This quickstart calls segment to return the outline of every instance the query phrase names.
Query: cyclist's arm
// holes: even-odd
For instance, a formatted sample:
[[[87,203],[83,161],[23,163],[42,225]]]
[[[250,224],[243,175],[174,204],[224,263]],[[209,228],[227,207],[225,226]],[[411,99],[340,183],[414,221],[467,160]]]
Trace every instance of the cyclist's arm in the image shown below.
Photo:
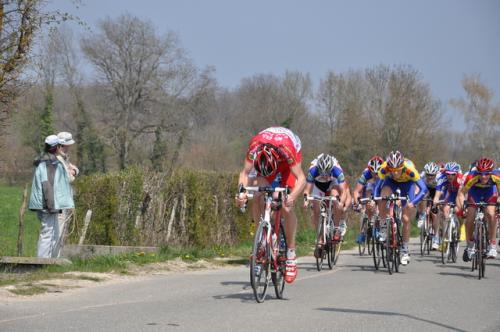
[[[291,203],[286,205],[288,206],[293,206],[294,201],[296,201],[299,197],[299,196],[303,191],[306,184],[306,179],[301,167],[301,163],[300,162],[290,167],[290,170],[297,180],[292,192],[288,195],[287,202]]]
[[[363,184],[357,183],[355,187],[353,192],[354,204],[358,204],[358,200],[361,195],[364,188]]]
[[[444,192],[443,192],[440,190],[436,189],[435,195],[433,199],[433,204],[435,205],[439,202],[441,197]]]
[[[249,175],[253,168],[253,163],[247,160],[245,160],[244,167],[240,173],[239,177],[239,181],[238,183],[243,185],[244,186],[248,186],[249,179]]]
[[[419,189],[419,191],[417,194],[410,203],[415,206],[419,202],[422,200],[427,193],[428,191],[427,187],[422,179],[421,178],[415,182]]]
[[[456,201],[457,207],[459,210],[463,210],[464,203],[465,199],[465,195],[467,191],[465,188],[462,188],[458,191]]]

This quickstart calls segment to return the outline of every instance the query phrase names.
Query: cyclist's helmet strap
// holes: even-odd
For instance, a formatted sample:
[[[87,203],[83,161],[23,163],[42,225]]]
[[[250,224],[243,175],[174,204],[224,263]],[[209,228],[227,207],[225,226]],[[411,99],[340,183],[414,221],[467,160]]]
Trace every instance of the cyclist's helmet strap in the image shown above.
[[[276,147],[269,145],[262,145],[257,149],[254,161],[254,167],[257,173],[262,176],[267,177],[273,175],[277,170],[278,166],[279,154]]]
[[[399,151],[395,150],[397,151],[391,151],[388,156],[386,162],[387,162],[387,166],[392,169],[399,169],[403,167],[404,163],[404,158],[403,154]]]
[[[440,168],[436,163],[432,162],[428,162],[424,167],[424,172],[429,175],[435,175],[439,173]]]
[[[378,156],[374,156],[369,160],[368,165],[368,169],[372,172],[378,172],[378,171],[383,163],[384,161],[382,157]]]
[[[490,158],[484,157],[480,159],[476,162],[476,163],[477,170],[480,172],[489,172],[493,171],[494,167],[494,161]]]

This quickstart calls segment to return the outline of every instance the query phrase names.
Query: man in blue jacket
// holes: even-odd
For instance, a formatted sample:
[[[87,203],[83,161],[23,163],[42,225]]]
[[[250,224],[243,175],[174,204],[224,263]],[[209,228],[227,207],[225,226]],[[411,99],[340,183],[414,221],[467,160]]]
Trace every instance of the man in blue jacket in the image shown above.
[[[37,256],[45,258],[57,257],[58,251],[57,245],[60,234],[58,219],[58,215],[64,209],[74,208],[74,204],[73,197],[68,175],[62,163],[57,158],[57,153],[61,148],[60,141],[56,135],[49,135],[45,140],[45,146],[44,153],[34,163],[35,168],[29,205],[29,209],[37,212],[39,218],[41,223],[41,227],[38,245]]]

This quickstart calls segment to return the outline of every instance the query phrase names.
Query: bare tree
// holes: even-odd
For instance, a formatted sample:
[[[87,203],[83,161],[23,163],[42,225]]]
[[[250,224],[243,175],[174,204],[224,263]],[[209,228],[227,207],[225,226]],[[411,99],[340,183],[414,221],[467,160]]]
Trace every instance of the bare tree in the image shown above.
[[[482,83],[479,76],[465,76],[461,82],[466,94],[466,99],[460,98],[451,100],[450,104],[463,113],[467,124],[467,131],[470,144],[473,152],[483,155],[489,155],[498,160],[500,159],[500,105],[492,105],[493,93],[486,85]],[[479,158],[479,154],[472,157]]]
[[[116,102],[117,107],[109,107],[110,116],[113,120],[109,122],[112,135],[111,139],[114,147],[118,153],[119,161],[119,166],[122,170],[128,165],[130,145],[145,133],[153,135],[161,121],[156,117],[150,117],[149,113],[155,111],[161,113],[167,109],[171,109],[189,88],[193,82],[196,71],[185,55],[175,34],[171,32],[162,36],[157,35],[152,24],[129,15],[123,15],[115,19],[108,18],[100,22],[100,34],[89,36],[82,39],[81,46],[84,53],[101,75],[102,79],[110,89],[110,94]],[[165,120],[164,125],[168,127],[171,123]]]

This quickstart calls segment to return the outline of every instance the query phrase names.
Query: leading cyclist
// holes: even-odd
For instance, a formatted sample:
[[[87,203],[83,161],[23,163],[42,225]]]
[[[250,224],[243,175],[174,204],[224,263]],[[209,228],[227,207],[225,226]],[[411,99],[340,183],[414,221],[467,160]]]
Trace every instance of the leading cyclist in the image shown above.
[[[409,251],[410,221],[415,212],[415,205],[419,203],[426,194],[428,190],[411,160],[404,158],[403,154],[399,151],[391,151],[378,173],[380,179],[382,180],[380,185],[376,187],[375,196],[380,196],[385,197],[390,195],[399,189],[401,197],[408,196],[410,201],[402,201],[403,211],[403,242],[401,250],[401,265],[407,265],[410,260]],[[384,201],[379,201],[378,205],[381,217],[385,217],[390,218],[389,211]],[[383,230],[382,223],[384,218],[381,218],[381,234]]]
[[[286,197],[282,211],[285,221],[285,234],[288,247],[285,276],[285,281],[290,283],[295,280],[297,273],[297,260],[295,250],[296,246],[295,239],[297,220],[293,207],[303,190],[306,182],[305,176],[301,167],[301,140],[291,130],[281,127],[271,127],[262,131],[252,138],[249,145],[243,168],[239,176],[239,184],[245,186],[270,186],[277,177],[281,177],[279,185],[283,187],[287,186],[293,190]],[[259,193],[255,193],[251,208],[253,220],[258,221],[264,210],[263,202]],[[237,204],[240,208],[245,204],[247,199],[246,194],[242,193],[236,198]]]

